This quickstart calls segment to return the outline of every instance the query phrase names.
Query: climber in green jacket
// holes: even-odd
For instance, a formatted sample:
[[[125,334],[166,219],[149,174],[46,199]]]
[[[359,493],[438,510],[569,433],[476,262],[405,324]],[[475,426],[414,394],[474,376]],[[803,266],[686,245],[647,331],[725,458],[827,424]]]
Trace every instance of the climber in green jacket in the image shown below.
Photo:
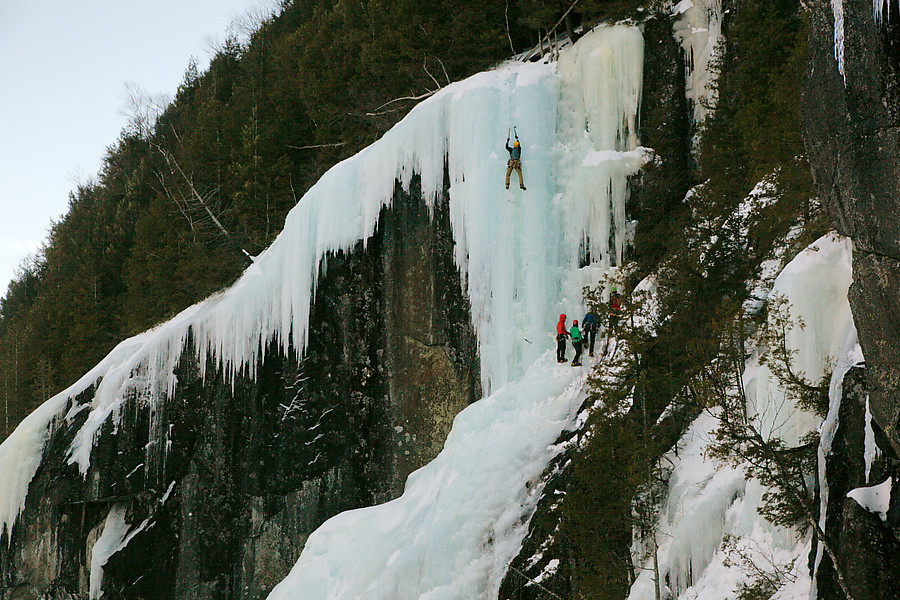
[[[580,357],[581,359],[583,338],[580,329],[579,329],[577,320],[573,320],[573,325],[569,332],[575,351],[575,356],[572,362],[572,366],[581,366]]]

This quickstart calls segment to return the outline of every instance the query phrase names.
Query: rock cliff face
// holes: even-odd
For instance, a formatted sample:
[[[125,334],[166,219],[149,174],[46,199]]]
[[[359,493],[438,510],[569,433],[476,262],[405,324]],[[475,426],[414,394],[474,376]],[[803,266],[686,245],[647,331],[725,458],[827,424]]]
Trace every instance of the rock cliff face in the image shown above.
[[[854,368],[844,377],[843,396],[839,416],[840,425],[825,465],[829,489],[825,532],[832,543],[852,594],[857,600],[900,598],[900,544],[896,535],[900,530],[900,504],[893,502],[885,523],[878,516],[865,510],[855,501],[847,497],[847,493],[856,488],[878,484],[892,476],[896,482],[900,469],[900,463],[877,424],[872,425],[877,444],[888,450],[873,459],[867,474],[866,455],[866,378],[864,369]],[[817,582],[818,597],[822,599],[837,599],[845,597],[836,579],[836,570],[826,557],[818,571]]]
[[[856,599],[898,598],[897,558],[900,551],[896,493],[886,523],[845,496],[850,489],[879,483],[891,475],[897,482],[897,454],[900,449],[900,245],[900,21],[896,14],[877,24],[871,2],[843,2],[843,74],[836,58],[834,9],[826,0],[810,2],[809,61],[803,103],[804,134],[817,187],[837,230],[853,239],[853,280],[849,298],[866,362],[865,374],[855,369],[846,377],[837,438],[826,466],[829,492],[825,533],[835,547],[849,587]],[[875,422],[876,440],[884,453],[876,463],[867,483],[864,462],[865,405],[868,400]],[[833,567],[825,557],[816,579],[820,598],[844,598]]]
[[[432,219],[413,182],[410,193],[396,192],[392,208],[382,211],[379,229],[366,246],[329,259],[310,318],[312,336],[301,360],[270,349],[254,380],[240,376],[234,383],[218,376],[202,379],[192,351],[185,352],[177,373],[179,382],[175,397],[153,408],[138,398],[130,399],[117,427],[110,424],[101,431],[86,478],[66,462],[66,450],[86,413],[56,426],[9,544],[0,544],[0,600],[87,598],[100,564],[91,569],[92,551],[112,510],[124,510],[126,524],[141,530],[102,566],[103,598],[263,599],[293,566],[309,533],[338,512],[389,500],[399,495],[407,475],[437,455],[455,414],[480,395],[478,363],[469,309],[452,256],[453,244],[446,202],[439,202]],[[148,444],[161,446],[146,461]]]
[[[808,69],[803,104],[805,138],[817,187],[838,231],[854,240],[853,274],[850,301],[867,364],[872,408],[876,420],[888,436],[895,451],[900,451],[900,320],[900,232],[900,102],[900,20],[895,13],[881,24],[876,24],[871,3],[843,2],[843,77],[835,58],[834,21],[831,4],[825,0],[814,0],[811,5]]]

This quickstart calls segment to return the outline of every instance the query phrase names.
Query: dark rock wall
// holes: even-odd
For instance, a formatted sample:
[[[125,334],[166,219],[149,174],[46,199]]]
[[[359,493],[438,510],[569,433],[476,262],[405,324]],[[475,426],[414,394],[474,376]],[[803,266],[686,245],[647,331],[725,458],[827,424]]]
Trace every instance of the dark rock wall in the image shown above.
[[[805,139],[817,188],[836,229],[854,240],[853,277],[849,298],[866,362],[865,372],[855,369],[846,377],[838,432],[826,468],[829,491],[825,535],[834,546],[849,589],[857,600],[900,598],[900,546],[898,542],[898,495],[893,493],[892,508],[887,524],[845,496],[851,489],[880,482],[890,475],[897,481],[900,444],[900,222],[900,20],[894,10],[890,21],[877,25],[871,2],[844,2],[844,75],[839,72],[834,43],[834,18],[829,0],[814,0],[808,4],[810,11],[809,61],[802,104]],[[868,398],[882,453],[867,483],[863,461],[864,408]],[[816,579],[820,598],[843,598],[831,560],[825,556]]]
[[[343,511],[397,498],[407,475],[433,458],[440,449],[456,413],[480,395],[478,361],[468,305],[455,264],[446,196],[430,216],[415,182],[409,194],[397,190],[391,209],[383,210],[377,235],[351,252],[330,257],[311,312],[310,343],[301,360],[270,347],[255,379],[224,380],[211,365],[203,382],[191,348],[185,352],[177,372],[179,383],[175,396],[153,408],[142,398],[130,398],[117,426],[110,423],[101,431],[86,478],[66,462],[65,451],[87,414],[56,427],[9,545],[0,539],[0,600],[88,598],[91,552],[112,506],[125,507],[128,524],[148,523],[104,568],[104,599],[263,599],[294,565],[308,535],[329,517]]]
[[[886,523],[878,516],[865,510],[855,501],[847,497],[847,493],[856,488],[879,484],[889,477],[896,479],[900,473],[900,462],[879,427],[875,423],[876,442],[883,450],[873,462],[867,482],[866,477],[865,452],[866,416],[865,406],[867,394],[864,369],[854,368],[844,378],[843,397],[839,413],[839,427],[826,463],[826,474],[829,488],[825,532],[836,553],[848,587],[856,600],[888,600],[900,598],[900,544],[897,537],[900,532],[900,499],[896,497]],[[845,596],[838,583],[833,564],[827,555],[823,555],[816,579],[819,600],[843,600]]]
[[[836,229],[854,241],[853,271],[854,278],[849,297],[867,364],[873,414],[896,450],[900,452],[900,317],[900,149],[900,19],[894,9],[890,20],[881,25],[875,23],[872,3],[856,1],[843,3],[845,14],[844,79],[837,68],[834,45],[834,21],[830,1],[814,0],[808,4],[810,11],[809,63],[802,106],[805,138],[817,187]]]
[[[395,450],[395,485],[399,488],[410,473],[435,457],[442,447],[456,414],[480,397],[480,370],[467,298],[460,293],[460,277],[452,259],[452,234],[446,209],[436,218],[432,227],[409,227],[409,224],[430,222],[425,204],[404,199],[384,215],[384,259],[385,329],[387,360],[387,383],[393,410],[392,446]]]

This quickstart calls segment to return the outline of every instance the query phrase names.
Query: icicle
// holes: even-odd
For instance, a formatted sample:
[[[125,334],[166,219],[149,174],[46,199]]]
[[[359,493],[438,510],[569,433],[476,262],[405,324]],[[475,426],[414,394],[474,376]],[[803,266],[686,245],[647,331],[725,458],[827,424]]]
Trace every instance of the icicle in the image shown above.
[[[846,79],[844,57],[844,19],[843,0],[831,0],[832,10],[834,18],[834,48],[835,58],[838,64],[838,69],[846,86]]]
[[[867,394],[865,406],[865,433],[864,437],[865,443],[864,459],[865,465],[865,482],[869,484],[871,469],[876,458],[880,455],[880,451],[877,445],[873,425],[873,416],[870,408],[869,397]]]
[[[873,0],[873,11],[875,23],[879,26],[884,26],[885,21],[890,21],[891,15],[890,11],[891,7],[891,0]],[[898,7],[900,7],[900,2],[898,2]]]

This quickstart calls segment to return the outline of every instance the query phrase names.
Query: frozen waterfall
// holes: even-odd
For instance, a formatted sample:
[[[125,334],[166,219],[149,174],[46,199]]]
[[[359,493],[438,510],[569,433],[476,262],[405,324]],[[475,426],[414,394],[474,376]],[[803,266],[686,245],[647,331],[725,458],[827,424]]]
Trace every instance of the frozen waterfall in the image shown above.
[[[583,373],[552,359],[554,326],[558,313],[582,314],[581,288],[621,261],[628,228],[625,218],[626,181],[646,160],[647,152],[638,146],[637,123],[642,83],[643,39],[636,27],[616,26],[597,28],[560,56],[559,62],[509,63],[445,88],[420,105],[376,143],[329,170],[289,213],[283,232],[232,287],[187,310],[161,326],[121,343],[94,369],[32,414],[0,447],[0,532],[11,529],[21,509],[54,421],[88,410],[88,416],[69,449],[69,461],[87,474],[97,433],[110,418],[117,421],[127,399],[140,397],[154,406],[171,396],[177,385],[174,369],[191,338],[201,370],[212,363],[228,375],[255,374],[261,349],[274,342],[283,349],[305,347],[315,287],[330,254],[351,249],[374,234],[381,209],[391,203],[396,182],[407,189],[414,175],[419,176],[426,203],[431,209],[443,192],[446,164],[449,171],[449,209],[459,266],[477,334],[485,398],[460,413],[440,457],[410,477],[403,497],[385,505],[338,515],[312,535],[293,573],[273,593],[272,598],[308,597],[335,598],[472,598],[498,586],[525,530],[540,492],[540,474],[557,450],[551,444],[573,420],[582,398]],[[505,141],[515,126],[522,144],[526,191],[504,189]],[[78,405],[73,398],[95,385],[92,401]],[[100,552],[97,565],[109,557]],[[110,554],[120,546],[109,542]]]

